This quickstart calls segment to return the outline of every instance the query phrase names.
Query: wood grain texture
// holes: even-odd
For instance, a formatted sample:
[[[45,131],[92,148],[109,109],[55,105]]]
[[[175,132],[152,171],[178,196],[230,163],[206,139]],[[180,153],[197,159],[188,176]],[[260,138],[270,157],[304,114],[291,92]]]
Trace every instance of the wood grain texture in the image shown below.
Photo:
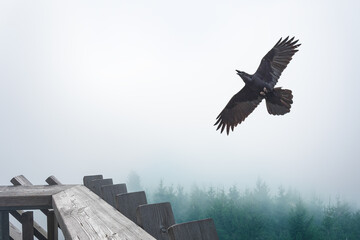
[[[116,209],[117,209],[128,218],[133,222],[137,222],[136,215],[136,211],[138,207],[138,206],[142,205],[147,204],[147,200],[146,195],[144,191],[139,191],[141,192],[136,192],[120,194],[116,195]]]
[[[9,212],[5,211],[0,211],[0,239],[3,240],[9,240]]]
[[[159,240],[168,240],[169,238],[167,230],[170,226],[175,224],[175,221],[171,205],[169,202],[163,203],[140,205],[137,209],[137,222],[139,226],[140,226],[154,237]]]
[[[127,189],[126,184],[112,184],[110,185],[105,185],[101,186],[101,195],[104,200],[114,207],[116,206],[115,198],[117,194],[126,193],[127,193]]]
[[[60,185],[50,186],[46,185],[44,186],[40,186],[0,186],[0,210],[9,210],[32,209],[41,209],[45,208],[48,209],[52,208],[52,195],[72,187],[75,185]]]
[[[53,205],[55,213],[64,235],[67,240],[74,239],[134,239],[155,240],[150,235],[111,206],[84,186],[76,186],[72,188],[65,190],[53,196]]]
[[[14,225],[10,222],[10,227],[9,231],[10,235],[10,239],[15,240],[22,240],[22,234],[20,230]]]
[[[173,225],[168,229],[170,240],[219,240],[216,230],[215,225],[212,219],[205,219],[203,220],[195,221]]]
[[[84,176],[83,178],[83,182],[84,186],[88,187],[89,188],[90,188],[89,185],[92,180],[99,179],[103,179],[103,175],[90,175],[88,176]]]

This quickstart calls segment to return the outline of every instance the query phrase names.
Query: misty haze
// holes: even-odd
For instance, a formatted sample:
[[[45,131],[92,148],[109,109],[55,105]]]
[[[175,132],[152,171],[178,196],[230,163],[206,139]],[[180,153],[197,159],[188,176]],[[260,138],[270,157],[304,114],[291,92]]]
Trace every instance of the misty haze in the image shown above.
[[[360,160],[360,107],[360,79],[360,45],[360,2],[351,0],[340,1],[226,1],[221,3],[214,1],[142,1],[136,2],[114,1],[5,1],[0,2],[0,158],[1,164],[0,185],[10,185],[10,179],[22,174],[35,184],[45,184],[44,179],[53,174],[65,184],[82,184],[83,176],[99,174],[112,179],[114,183],[127,183],[129,191],[146,190],[149,202],[171,202],[177,223],[209,217],[213,218],[220,239],[296,239],[295,226],[298,218],[309,227],[302,237],[308,239],[360,239]],[[269,115],[264,101],[240,124],[229,135],[219,133],[214,126],[216,118],[232,96],[245,86],[244,81],[236,74],[235,68],[253,75],[257,69],[261,60],[280,38],[294,35],[301,45],[275,86],[291,89],[294,97],[290,112],[282,116]],[[245,221],[252,227],[244,228]]]

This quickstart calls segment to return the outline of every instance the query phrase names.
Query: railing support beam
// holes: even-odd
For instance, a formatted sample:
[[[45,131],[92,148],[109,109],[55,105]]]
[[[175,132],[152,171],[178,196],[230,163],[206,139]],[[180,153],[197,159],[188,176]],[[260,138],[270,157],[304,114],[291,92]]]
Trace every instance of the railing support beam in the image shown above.
[[[0,211],[0,239],[5,240],[9,240],[9,212],[7,211]]]
[[[47,228],[48,240],[58,240],[58,223],[55,215],[54,210],[49,210],[47,218]]]
[[[34,232],[33,223],[34,225],[33,218],[33,212],[31,211],[27,211],[29,212],[25,212],[21,215],[22,231],[23,240],[34,240]]]

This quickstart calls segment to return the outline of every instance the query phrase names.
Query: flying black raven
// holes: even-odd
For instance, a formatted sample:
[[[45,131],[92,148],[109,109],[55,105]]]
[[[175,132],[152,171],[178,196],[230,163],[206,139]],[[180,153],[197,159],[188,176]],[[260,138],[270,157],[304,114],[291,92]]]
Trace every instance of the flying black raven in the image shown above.
[[[251,75],[236,69],[237,74],[242,78],[245,83],[245,85],[238,93],[233,96],[217,118],[215,125],[218,125],[216,130],[221,129],[221,134],[225,128],[228,135],[229,134],[230,127],[233,132],[234,127],[241,123],[258,105],[265,97],[268,113],[274,115],[283,115],[289,112],[291,107],[293,95],[291,90],[283,89],[280,87],[274,88],[283,71],[292,58],[292,57],[298,50],[297,48],[302,44],[297,44],[298,40],[294,41],[294,37],[289,40],[289,36],[282,41],[282,37],[275,45],[262,59],[260,65],[255,73]]]

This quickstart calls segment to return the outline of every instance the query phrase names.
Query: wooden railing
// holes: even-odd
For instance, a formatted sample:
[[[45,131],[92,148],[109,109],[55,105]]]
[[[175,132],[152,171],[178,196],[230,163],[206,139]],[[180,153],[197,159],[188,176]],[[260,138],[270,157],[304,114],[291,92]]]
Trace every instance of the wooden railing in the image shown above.
[[[189,240],[193,239],[218,240],[214,222],[210,219],[178,224],[176,224],[170,203],[147,204],[146,195],[144,191],[128,193],[125,184],[113,184],[112,179],[103,179],[102,175],[85,176],[83,180],[84,185],[64,185],[52,175],[45,181],[50,185],[38,186],[33,185],[23,175],[14,177],[11,181],[15,186],[0,186],[0,240],[16,239],[34,239],[34,235],[38,239],[58,239],[58,226],[66,239],[152,239]],[[45,231],[33,218],[33,212],[22,210],[39,209],[47,216],[47,228]],[[22,224],[21,231],[9,222],[9,213]]]

